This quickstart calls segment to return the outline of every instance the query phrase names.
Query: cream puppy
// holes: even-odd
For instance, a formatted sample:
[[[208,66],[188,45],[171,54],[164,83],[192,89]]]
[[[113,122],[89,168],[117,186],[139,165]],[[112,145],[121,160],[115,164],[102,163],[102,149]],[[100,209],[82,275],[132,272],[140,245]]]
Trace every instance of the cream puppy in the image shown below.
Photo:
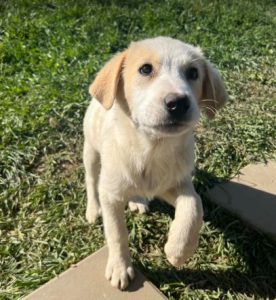
[[[84,159],[87,199],[86,219],[91,223],[102,213],[109,254],[106,270],[106,278],[111,281],[112,286],[124,289],[134,276],[128,245],[128,234],[124,218],[124,210],[127,203],[134,199],[129,206],[142,212],[147,210],[146,204],[142,199],[151,199],[156,196],[166,201],[175,207],[175,217],[171,224],[165,249],[167,259],[175,266],[180,266],[193,254],[197,247],[203,216],[202,203],[192,184],[192,172],[194,168],[194,145],[193,128],[199,119],[201,107],[205,110],[208,116],[213,117],[218,108],[223,105],[227,97],[223,82],[218,72],[205,58],[200,49],[168,37],[159,37],[131,43],[129,48],[113,57],[100,71],[89,90],[93,100],[87,110],[84,120],[84,132],[85,138],[83,159]]]

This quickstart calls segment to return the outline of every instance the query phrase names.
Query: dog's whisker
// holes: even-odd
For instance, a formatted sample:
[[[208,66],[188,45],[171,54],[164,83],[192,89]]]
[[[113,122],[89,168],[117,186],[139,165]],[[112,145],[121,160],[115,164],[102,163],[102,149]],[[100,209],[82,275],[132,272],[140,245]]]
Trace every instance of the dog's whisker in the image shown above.
[[[217,100],[211,99],[203,99],[199,101],[204,102],[210,102],[219,103]]]
[[[214,114],[218,113],[217,112],[217,109],[216,109],[213,107],[206,106],[202,106],[203,109],[206,109],[210,111]]]
[[[192,62],[201,61],[205,60],[202,58],[195,58],[190,61]]]

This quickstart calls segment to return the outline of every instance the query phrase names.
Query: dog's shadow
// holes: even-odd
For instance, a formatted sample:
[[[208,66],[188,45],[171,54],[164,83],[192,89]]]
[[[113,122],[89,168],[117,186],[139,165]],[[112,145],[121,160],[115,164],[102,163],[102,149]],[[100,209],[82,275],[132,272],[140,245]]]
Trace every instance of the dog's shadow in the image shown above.
[[[179,283],[190,289],[199,289],[213,291],[221,290],[225,294],[230,291],[244,294],[248,297],[259,297],[275,299],[276,295],[276,250],[275,243],[268,237],[263,234],[256,231],[222,208],[210,202],[205,195],[202,183],[209,185],[219,180],[210,174],[201,171],[197,171],[196,178],[204,178],[203,181],[196,179],[195,185],[202,197],[204,208],[204,221],[207,222],[221,233],[224,239],[222,247],[225,247],[225,257],[229,262],[220,266],[218,261],[210,262],[210,267],[206,269],[206,264],[202,269],[199,265],[196,269],[182,268],[184,269],[167,268],[147,270],[140,264],[139,268],[146,272],[148,277],[159,287],[166,284]],[[165,203],[160,204],[159,200],[153,200],[150,206],[152,211],[157,211],[161,213],[168,213],[172,218],[174,215],[174,209]],[[227,254],[227,243],[234,244],[236,254],[232,256],[238,257],[239,261],[232,259],[231,254]],[[210,241],[210,247],[212,247],[211,240]]]

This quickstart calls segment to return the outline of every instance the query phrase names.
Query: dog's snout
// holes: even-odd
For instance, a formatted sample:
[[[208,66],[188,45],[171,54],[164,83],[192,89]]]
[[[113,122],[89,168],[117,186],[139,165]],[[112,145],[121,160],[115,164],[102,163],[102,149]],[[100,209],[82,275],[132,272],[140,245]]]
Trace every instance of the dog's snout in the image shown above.
[[[188,110],[190,107],[190,101],[188,96],[186,95],[182,95],[170,94],[166,96],[165,101],[165,105],[167,110],[172,117],[177,119],[181,119]]]

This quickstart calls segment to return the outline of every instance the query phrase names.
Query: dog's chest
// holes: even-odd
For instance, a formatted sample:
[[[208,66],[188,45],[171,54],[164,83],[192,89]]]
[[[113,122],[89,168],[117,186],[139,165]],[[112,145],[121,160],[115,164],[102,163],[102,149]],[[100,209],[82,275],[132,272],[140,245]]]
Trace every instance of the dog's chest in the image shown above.
[[[189,169],[186,162],[184,153],[180,153],[176,151],[170,150],[172,151],[158,149],[147,154],[137,155],[131,163],[130,167],[133,186],[138,193],[142,196],[149,198],[159,195],[163,193],[170,188],[174,186],[178,183],[182,181],[185,176]]]

